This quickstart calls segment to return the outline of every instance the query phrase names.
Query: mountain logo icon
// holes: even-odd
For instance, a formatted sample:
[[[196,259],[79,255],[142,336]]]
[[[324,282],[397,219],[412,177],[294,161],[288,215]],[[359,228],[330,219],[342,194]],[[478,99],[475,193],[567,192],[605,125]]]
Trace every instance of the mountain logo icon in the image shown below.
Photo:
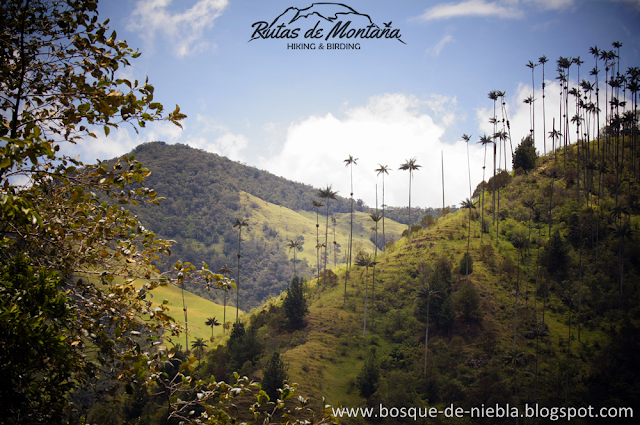
[[[252,24],[253,32],[249,41],[261,39],[294,39],[301,37],[308,39],[323,39],[327,41],[334,39],[383,39],[396,39],[402,43],[406,44],[401,38],[400,30],[392,28],[391,20],[382,27],[373,22],[370,16],[359,12],[347,5],[340,3],[319,2],[305,8],[289,7],[272,21],[259,21]]]

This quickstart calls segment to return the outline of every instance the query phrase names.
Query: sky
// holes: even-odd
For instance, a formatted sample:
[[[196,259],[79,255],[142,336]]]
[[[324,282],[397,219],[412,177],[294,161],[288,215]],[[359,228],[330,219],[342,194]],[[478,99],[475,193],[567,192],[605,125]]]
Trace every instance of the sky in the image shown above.
[[[505,111],[510,122],[513,149],[530,132],[530,107],[522,100],[534,95],[536,147],[541,154],[545,149],[543,129],[549,132],[559,112],[548,106],[543,127],[542,66],[526,67],[545,55],[549,60],[545,66],[545,105],[557,105],[561,93],[555,78],[558,57],[581,57],[581,81],[596,64],[589,47],[612,50],[612,42],[622,42],[620,67],[640,66],[640,0],[507,0],[417,1],[346,0],[342,3],[313,6],[320,13],[354,11],[330,22],[313,15],[290,22],[291,11],[274,24],[272,34],[297,38],[269,37],[268,29],[262,36],[254,30],[271,23],[291,7],[307,9],[313,1],[287,0],[179,0],[103,0],[99,5],[99,19],[110,19],[109,28],[143,54],[119,72],[119,77],[142,80],[147,77],[155,89],[155,98],[169,111],[178,105],[187,116],[181,128],[165,122],[152,123],[138,132],[125,125],[105,136],[67,148],[86,162],[112,158],[128,152],[141,143],[156,141],[186,144],[318,188],[330,185],[344,198],[350,195],[350,170],[344,162],[350,155],[358,159],[353,167],[353,196],[371,206],[382,205],[382,177],[374,171],[384,164],[391,170],[385,177],[385,204],[392,206],[408,205],[409,173],[398,168],[412,157],[420,167],[413,175],[411,206],[442,207],[442,163],[444,167],[445,205],[459,205],[482,180],[485,163],[488,176],[494,165],[478,141],[483,134],[492,134],[493,101],[487,97],[491,90],[505,91]],[[332,27],[341,20],[355,30],[372,24],[388,29],[387,37],[368,39],[330,37]],[[317,21],[324,32],[315,40],[304,35]],[[327,44],[352,44],[350,49],[327,49]],[[511,169],[511,150],[507,148],[507,169]],[[575,65],[570,72],[570,82],[576,83]],[[471,136],[468,144],[462,139],[463,133]],[[310,48],[292,48],[305,42]]]

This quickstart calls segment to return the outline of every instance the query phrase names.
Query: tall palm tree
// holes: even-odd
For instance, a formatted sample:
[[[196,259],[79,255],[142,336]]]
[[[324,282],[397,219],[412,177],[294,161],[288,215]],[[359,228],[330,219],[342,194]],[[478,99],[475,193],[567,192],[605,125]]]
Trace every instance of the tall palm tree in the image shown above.
[[[543,106],[543,142],[544,154],[546,155],[546,125],[545,102],[545,89],[546,85],[545,78],[545,73],[544,64],[549,61],[545,55],[544,55],[539,58],[539,62],[542,66],[542,88],[543,94],[542,98]]]
[[[319,259],[323,249],[326,248],[326,244],[324,243],[318,243],[316,246],[316,254]],[[320,277],[319,276],[320,272],[320,268],[318,268],[317,273],[317,282],[319,286],[320,281]]]
[[[375,245],[373,265],[372,282],[372,296],[371,319],[371,332],[375,331],[374,330],[374,323],[375,301],[375,266],[377,263],[378,239],[378,222],[383,218],[377,211],[377,196],[376,198],[376,212],[370,215],[370,217],[375,224],[374,230],[375,234]]]
[[[410,242],[411,226],[411,187],[412,177],[413,171],[417,171],[421,166],[416,163],[416,159],[415,157],[405,161],[405,163],[400,166],[399,170],[409,171],[410,178],[409,185],[409,214],[408,235],[408,243]]]
[[[363,338],[366,338],[366,326],[367,318],[368,296],[368,273],[369,267],[374,266],[375,262],[370,254],[362,253],[356,257],[355,266],[363,267],[366,269],[365,286],[364,314]]]
[[[188,317],[186,304],[184,294],[184,290],[186,283],[186,279],[181,280],[181,293],[183,304],[183,310],[185,318],[185,330],[186,328],[185,334],[186,346],[188,349],[188,334],[189,336],[188,327]]]
[[[378,176],[382,173],[383,184],[382,189],[383,187],[382,202],[382,218],[383,240],[383,247],[386,252],[386,246],[385,223],[385,219],[384,221],[385,213],[385,193],[384,176],[389,174],[389,167],[386,165],[378,164],[380,167],[375,170]]]
[[[500,216],[499,218],[500,200],[500,186],[498,186],[497,191],[497,207],[493,214],[497,213],[496,222],[495,220],[496,228],[496,240],[500,239],[499,238],[499,224]],[[505,147],[504,150],[505,160],[506,162],[506,140],[508,136],[504,129],[494,134],[494,140],[502,141]],[[494,175],[494,190],[495,188],[496,180]],[[506,164],[505,169],[506,171]],[[495,197],[495,192],[494,195]]]
[[[528,296],[529,274],[530,253],[531,231],[531,222],[532,214],[537,203],[532,199],[530,200],[523,200],[523,204],[528,210],[529,208],[528,230],[527,255],[526,278],[527,282],[525,298],[525,307],[528,303]]]
[[[530,68],[532,72],[532,96],[530,97],[531,101],[532,115],[532,119],[531,132],[533,137],[534,143],[535,141],[535,110],[534,106],[535,96],[534,69],[538,64],[531,61],[530,61],[525,65]]]
[[[208,345],[204,342],[203,338],[195,338],[197,339],[193,342],[191,347],[197,352],[198,356],[198,371],[200,366],[201,360],[201,355],[204,350]]]
[[[469,143],[471,136],[467,135],[468,134],[463,134],[462,138],[466,143],[466,148],[468,163],[468,168],[469,188],[469,199],[473,198],[472,197],[472,191],[471,182],[470,169],[469,148]]]
[[[323,284],[326,284],[327,256],[328,258],[327,246],[328,248],[328,235],[329,213],[328,209],[329,207],[329,202],[331,199],[336,200],[337,191],[333,191],[331,185],[327,185],[326,188],[317,191],[317,196],[325,200],[326,204],[326,221],[325,242],[324,269]]]
[[[518,250],[518,261],[517,266],[518,268],[516,284],[516,300],[515,305],[514,328],[514,352],[516,349],[517,322],[518,305],[519,285],[521,254],[522,250],[526,247],[527,243],[526,238],[519,236],[515,236],[512,241],[512,245]]]
[[[337,250],[336,233],[336,229],[338,218],[335,216],[331,216],[331,220],[333,228],[333,241],[334,261],[334,268],[337,268]]]
[[[428,284],[427,286],[423,287],[418,290],[418,297],[425,298],[427,299],[427,311],[426,320],[425,343],[425,356],[424,363],[423,376],[426,376],[427,367],[428,341],[429,320],[429,316],[430,298],[435,295],[436,295],[438,291],[432,290]]]
[[[297,276],[296,270],[296,266],[297,260],[296,255],[297,251],[303,251],[302,246],[300,242],[300,240],[295,239],[297,240],[290,239],[287,245],[288,248],[290,253],[292,249],[293,250],[294,258],[294,276]]]
[[[239,234],[238,244],[237,263],[237,270],[236,293],[236,323],[239,319],[239,297],[240,275],[241,241],[241,233],[242,227],[248,227],[248,219],[239,220],[241,219],[237,219],[233,226],[234,228],[238,226]]]
[[[498,91],[493,90],[488,93],[489,99],[493,101],[493,116],[490,120],[490,123],[492,123],[494,128],[493,130],[494,150],[494,159],[493,188],[493,222],[496,223],[496,159],[496,155],[497,147],[495,141],[495,135],[497,132],[496,106],[496,102],[498,98]]]
[[[481,222],[481,244],[482,240],[484,231],[484,203],[485,181],[486,157],[486,145],[490,143],[494,143],[494,163],[495,161],[495,144],[490,136],[483,135],[480,139],[478,143],[482,144],[485,148],[484,160],[483,169],[482,187],[482,191]]]
[[[226,288],[223,294],[223,335],[225,332],[227,327],[226,320],[226,311],[227,293]],[[234,269],[230,269],[225,263],[221,268],[219,268],[217,272],[220,274],[225,275],[231,275]]]
[[[352,173],[353,169],[353,165],[357,165],[358,158],[354,158],[351,154],[346,160],[342,161],[345,162],[345,166],[350,167],[351,182],[350,203],[350,229],[349,244],[347,260],[347,265],[345,275],[345,288],[344,295],[343,308],[346,307],[347,286],[351,265],[352,255],[353,233],[353,175]]]
[[[469,214],[468,237],[467,251],[466,262],[466,277],[465,282],[468,282],[469,269],[470,251],[470,246],[471,224],[471,210],[476,208],[470,198],[465,199],[467,200],[462,201],[461,208],[469,208]]]
[[[314,199],[312,202],[313,208],[317,209],[316,210],[316,247],[320,244],[319,239],[319,208],[324,206],[324,204],[320,201]],[[320,262],[320,258],[317,251],[316,259],[317,261],[317,269],[318,277],[319,279]]]
[[[506,366],[511,365],[514,373],[515,383],[515,405],[518,406],[518,394],[517,365],[525,365],[525,353],[521,351],[519,352],[515,349],[511,350],[508,350],[506,355],[503,358],[503,364]],[[518,415],[516,415],[516,425],[518,422]]]
[[[213,331],[215,326],[219,326],[221,325],[219,321],[214,317],[213,317],[206,319],[205,325],[211,327],[212,332],[211,337],[212,342],[213,340]]]

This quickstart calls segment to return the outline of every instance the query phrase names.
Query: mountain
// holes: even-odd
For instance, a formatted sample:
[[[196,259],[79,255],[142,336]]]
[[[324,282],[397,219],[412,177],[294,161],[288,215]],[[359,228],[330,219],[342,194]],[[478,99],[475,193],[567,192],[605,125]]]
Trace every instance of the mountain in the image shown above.
[[[168,270],[177,259],[199,265],[204,261],[215,271],[226,264],[235,271],[229,276],[236,279],[238,241],[239,231],[233,225],[237,219],[247,219],[249,226],[242,230],[241,261],[240,308],[247,311],[260,305],[271,296],[278,296],[293,277],[293,254],[285,246],[290,239],[302,239],[303,251],[297,254],[296,272],[300,275],[314,276],[317,272],[316,241],[316,214],[311,200],[317,200],[316,189],[309,185],[293,182],[224,157],[180,144],[169,145],[159,141],[138,146],[130,153],[152,172],[144,183],[165,199],[158,205],[130,206],[144,225],[162,237],[176,241],[171,257],[162,259],[163,270]],[[350,200],[339,196],[329,202],[329,214],[337,218],[336,233],[336,256],[333,251],[333,227],[330,221],[328,266],[332,266],[337,257],[338,263],[344,263],[344,256],[348,243]],[[359,200],[354,218],[354,243],[372,252],[374,248],[368,208]],[[397,240],[406,226],[386,219],[387,240],[393,238]],[[194,284],[188,289],[203,297],[223,303],[222,294],[218,291],[209,292]],[[318,233],[321,244],[325,241],[326,208],[320,207]],[[401,216],[402,210],[393,213]]]
[[[289,7],[270,24],[268,28],[274,28],[281,24],[288,25],[292,24],[300,19],[304,19],[315,16],[332,23],[336,20],[349,15],[354,15],[349,18],[366,18],[369,25],[373,23],[368,15],[359,13],[350,7],[342,4],[334,3],[314,3],[306,8],[300,9],[296,7]]]
[[[289,382],[297,382],[300,395],[311,398],[316,412],[322,411],[322,396],[334,407],[373,408],[373,414],[381,414],[380,405],[399,414],[401,409],[434,407],[443,412],[452,405],[467,412],[459,423],[467,423],[472,408],[477,410],[472,423],[487,424],[513,423],[513,416],[498,416],[496,409],[518,406],[522,414],[531,414],[527,407],[539,404],[538,423],[551,423],[571,412],[583,412],[572,421],[583,424],[602,423],[602,418],[586,416],[590,407],[597,413],[615,414],[621,423],[640,403],[640,366],[636,360],[640,344],[640,195],[634,176],[640,172],[628,166],[617,170],[584,169],[580,187],[576,178],[577,150],[574,145],[538,160],[535,169],[501,174],[495,188],[500,190],[500,209],[493,211],[490,189],[474,199],[474,208],[461,210],[438,219],[430,228],[413,231],[410,243],[406,237],[389,246],[386,252],[378,253],[374,286],[373,269],[357,266],[352,269],[345,298],[345,267],[334,269],[337,278],[325,285],[313,279],[304,283],[309,312],[300,330],[287,329],[282,295],[271,299],[241,320],[255,348],[253,358],[239,364],[231,347],[220,345],[204,354],[200,377],[232,380],[233,370],[258,381],[263,380],[268,361],[276,351],[288,367]],[[249,398],[238,401],[240,419],[249,420]],[[408,421],[394,416],[378,417],[376,423],[393,424]],[[464,258],[468,248],[471,260],[468,277]],[[364,423],[344,415],[340,423]],[[440,413],[433,423],[444,422]],[[428,319],[428,351],[425,345]]]

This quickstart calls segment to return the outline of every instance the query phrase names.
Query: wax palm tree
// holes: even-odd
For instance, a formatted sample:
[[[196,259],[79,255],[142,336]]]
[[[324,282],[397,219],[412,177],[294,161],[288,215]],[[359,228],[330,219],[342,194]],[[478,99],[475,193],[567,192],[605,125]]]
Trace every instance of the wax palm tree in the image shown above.
[[[496,240],[500,239],[499,238],[499,220],[500,198],[500,186],[498,186],[497,191],[497,207],[493,214],[497,214],[496,221],[495,220],[496,228]],[[507,133],[503,130],[494,133],[494,140],[498,140],[502,141],[505,146],[505,159],[506,157],[506,144],[505,142],[507,138]],[[495,189],[496,180],[494,175],[494,191]],[[506,171],[506,165],[505,168]]]
[[[471,210],[476,208],[471,200],[472,199],[467,198],[467,199],[461,202],[461,208],[469,208],[469,214],[468,237],[467,251],[466,260],[466,277],[465,282],[468,282],[469,269],[470,251],[470,246],[471,224]]]
[[[548,62],[547,56],[542,55],[538,60],[542,67],[542,88],[543,94],[542,98],[543,108],[543,138],[544,154],[546,155],[546,124],[545,101],[545,89],[546,85],[545,78],[545,69],[544,64]]]
[[[211,327],[212,332],[211,337],[212,342],[213,340],[213,331],[215,326],[219,326],[221,325],[219,321],[214,317],[213,317],[206,319],[205,325]]]
[[[495,140],[495,136],[493,136],[494,144],[494,159],[493,188],[492,202],[493,204],[493,222],[495,223],[497,218],[496,213],[496,154],[497,148]],[[493,134],[495,135],[497,132],[496,106],[496,102],[498,98],[498,92],[494,90],[491,90],[488,95],[489,99],[493,101],[493,117],[489,120],[493,125]]]
[[[383,187],[382,202],[382,218],[383,240],[383,250],[387,251],[386,250],[386,246],[385,223],[385,219],[384,221],[385,213],[385,191],[384,176],[389,174],[389,167],[386,165],[378,164],[380,167],[375,170],[378,176],[382,174],[383,184],[382,189]]]
[[[525,361],[524,352],[519,352],[515,348],[512,350],[508,350],[506,354],[503,357],[502,361],[505,366],[511,365],[514,374],[515,384],[515,405],[518,406],[518,390],[517,367],[519,365],[524,365]],[[518,415],[516,415],[516,425],[518,422]]]
[[[528,332],[528,337],[536,339],[535,371],[534,397],[534,400],[537,400],[538,370],[538,359],[539,343],[539,339],[547,337],[549,334],[548,327],[543,324],[535,324]]]
[[[352,255],[353,233],[353,175],[352,173],[353,169],[353,165],[357,165],[358,158],[354,158],[351,154],[346,160],[342,161],[345,162],[345,166],[350,167],[351,182],[350,203],[350,229],[349,244],[347,260],[347,265],[345,275],[345,288],[344,295],[343,308],[346,307],[347,286],[351,265]]]
[[[469,199],[473,198],[472,197],[471,177],[470,173],[470,169],[469,148],[469,143],[471,136],[467,135],[468,134],[463,134],[462,138],[466,143],[466,148],[468,163],[468,167],[469,187]]]
[[[290,239],[287,245],[288,248],[290,253],[292,249],[293,250],[294,258],[294,276],[297,276],[296,269],[297,258],[296,257],[296,253],[303,250],[300,240],[295,239],[297,240]]]
[[[314,199],[313,201],[312,199],[312,205],[316,210],[316,246],[320,245],[319,238],[319,208],[324,206],[324,204],[320,201]],[[317,261],[317,270],[319,274],[320,266],[320,259],[317,251],[316,259]]]
[[[482,144],[485,148],[484,160],[483,167],[482,190],[481,223],[481,243],[483,238],[484,228],[484,203],[485,181],[486,157],[486,145],[490,143],[494,143],[494,163],[495,161],[495,144],[491,137],[484,135],[480,139],[478,143]],[[494,180],[495,182],[495,177]]]
[[[183,309],[185,320],[185,330],[186,328],[185,335],[186,347],[188,347],[188,334],[189,336],[188,327],[188,313],[186,305],[186,303],[184,295],[184,291],[186,283],[186,279],[183,278],[180,282],[181,284],[181,295],[183,303]],[[181,270],[178,275],[183,274]],[[182,263],[179,263],[181,268]]]
[[[401,164],[399,170],[409,171],[410,180],[409,181],[409,214],[408,235],[408,243],[410,242],[411,226],[411,187],[412,177],[413,171],[417,171],[421,166],[416,163],[416,158],[411,158],[413,159],[406,160],[404,164]]]
[[[534,200],[530,200],[523,200],[523,204],[529,211],[529,217],[527,226],[529,230],[528,236],[527,247],[527,256],[526,277],[527,283],[525,299],[525,307],[528,303],[528,295],[529,273],[530,250],[531,234],[531,222],[532,214],[534,209],[537,204]]]
[[[318,243],[316,246],[316,254],[318,258],[321,254],[323,249],[326,248],[326,244],[324,243]],[[317,274],[317,282],[319,286],[320,280],[320,276],[319,278],[320,270],[318,267]]]
[[[368,273],[369,267],[374,267],[375,262],[370,254],[362,253],[356,257],[355,265],[361,267],[365,268],[366,272],[365,283],[365,290],[364,313],[363,338],[366,338],[366,326],[367,318],[368,296]]]
[[[520,236],[516,236],[511,240],[512,244],[518,251],[518,261],[517,266],[518,268],[516,284],[516,300],[515,305],[514,328],[514,352],[516,348],[517,322],[518,305],[519,285],[520,266],[521,258],[521,254],[523,249],[527,246],[527,242],[525,238]]]
[[[533,138],[534,142],[535,140],[535,110],[534,106],[535,94],[534,69],[538,64],[531,61],[530,61],[525,65],[530,68],[532,73],[532,95],[530,96],[531,102],[530,100],[532,112],[532,120],[531,131]]]
[[[327,256],[328,257],[327,249],[328,243],[328,235],[329,213],[328,209],[329,207],[329,202],[331,199],[336,200],[337,191],[333,191],[331,185],[327,185],[326,188],[317,191],[317,196],[325,200],[326,204],[326,221],[325,242],[324,269],[323,284],[326,284]]]
[[[335,216],[331,216],[331,220],[333,228],[333,240],[334,260],[334,268],[337,268],[337,250],[336,233],[336,229],[338,218]]]
[[[418,297],[427,299],[426,329],[425,332],[425,354],[424,363],[423,376],[426,376],[427,367],[428,343],[429,318],[430,300],[432,296],[437,296],[438,291],[432,290],[428,284],[427,286],[423,287],[418,290]]]
[[[227,295],[227,291],[225,290],[223,294],[223,335],[225,332],[227,327],[226,320],[226,309]],[[217,271],[219,274],[226,275],[230,275],[233,271],[233,269],[231,269],[225,264]]]
[[[202,353],[204,350],[208,345],[204,342],[203,338],[196,338],[196,340],[192,343],[191,348],[195,350],[198,356],[198,371],[200,366],[201,361],[201,357]]]
[[[233,226],[234,228],[238,226],[239,234],[238,244],[237,263],[237,270],[236,293],[236,323],[239,319],[239,297],[240,277],[240,273],[241,243],[241,233],[242,227],[248,227],[248,219],[239,220],[241,219],[237,219]]]
[[[375,234],[375,244],[373,269],[372,278],[372,296],[371,319],[371,332],[375,331],[374,330],[374,323],[375,301],[375,266],[377,263],[378,237],[378,224],[382,217],[377,211],[377,198],[376,201],[376,212],[370,215],[370,217],[375,224],[374,230]]]

